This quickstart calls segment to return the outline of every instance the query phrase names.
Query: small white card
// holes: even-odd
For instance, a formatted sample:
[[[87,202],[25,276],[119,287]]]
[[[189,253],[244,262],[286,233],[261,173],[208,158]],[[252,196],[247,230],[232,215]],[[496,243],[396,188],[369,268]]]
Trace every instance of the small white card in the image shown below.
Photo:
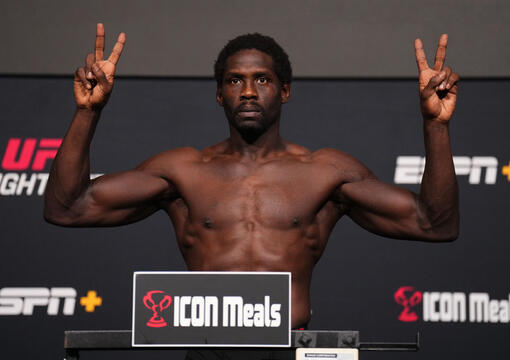
[[[298,348],[296,351],[296,360],[354,360],[358,360],[359,349],[329,348]]]

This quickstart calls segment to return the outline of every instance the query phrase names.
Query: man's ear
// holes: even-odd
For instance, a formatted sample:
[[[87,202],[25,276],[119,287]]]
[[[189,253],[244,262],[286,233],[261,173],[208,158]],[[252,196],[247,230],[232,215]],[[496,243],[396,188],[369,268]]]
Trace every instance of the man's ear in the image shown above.
[[[281,100],[282,104],[283,104],[287,103],[290,99],[291,91],[290,84],[288,83],[281,85]]]
[[[223,107],[223,99],[222,92],[220,87],[217,87],[216,98],[218,104]]]

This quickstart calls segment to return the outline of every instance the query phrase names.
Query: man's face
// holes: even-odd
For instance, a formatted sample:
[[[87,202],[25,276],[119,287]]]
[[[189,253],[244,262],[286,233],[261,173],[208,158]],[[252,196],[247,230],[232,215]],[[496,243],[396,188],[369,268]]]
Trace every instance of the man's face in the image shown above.
[[[288,102],[290,95],[290,88],[289,84],[282,85],[273,69],[273,61],[271,56],[258,50],[250,49],[240,51],[228,57],[221,85],[217,88],[217,101],[223,107],[230,124],[241,133],[262,133],[278,120],[280,116],[281,104]]]

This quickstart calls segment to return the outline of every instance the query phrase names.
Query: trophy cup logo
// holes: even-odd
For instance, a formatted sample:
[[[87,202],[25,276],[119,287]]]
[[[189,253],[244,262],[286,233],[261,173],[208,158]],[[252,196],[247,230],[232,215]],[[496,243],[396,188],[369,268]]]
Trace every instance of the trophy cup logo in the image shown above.
[[[166,295],[164,291],[157,290],[153,290],[147,292],[143,298],[143,302],[145,307],[153,311],[153,315],[149,320],[146,325],[150,327],[158,328],[163,327],[168,325],[167,323],[161,315],[161,312],[165,309],[169,307],[172,302],[172,296]],[[164,296],[156,303],[153,297],[155,293],[156,294],[164,294]]]
[[[396,302],[400,305],[404,307],[398,318],[400,321],[407,322],[412,322],[418,320],[418,315],[413,311],[411,311],[411,307],[413,307],[418,304],[422,301],[422,293],[419,291],[415,291],[414,287],[408,286],[403,286],[398,289],[394,294],[394,298]]]

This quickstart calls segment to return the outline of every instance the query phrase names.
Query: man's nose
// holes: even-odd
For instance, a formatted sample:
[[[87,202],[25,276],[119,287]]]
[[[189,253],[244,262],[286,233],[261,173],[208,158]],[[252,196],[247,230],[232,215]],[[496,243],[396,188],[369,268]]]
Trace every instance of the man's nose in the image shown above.
[[[254,84],[251,82],[246,82],[242,90],[241,95],[241,99],[244,100],[253,99],[257,99],[258,97],[257,88],[256,90],[255,84]]]

